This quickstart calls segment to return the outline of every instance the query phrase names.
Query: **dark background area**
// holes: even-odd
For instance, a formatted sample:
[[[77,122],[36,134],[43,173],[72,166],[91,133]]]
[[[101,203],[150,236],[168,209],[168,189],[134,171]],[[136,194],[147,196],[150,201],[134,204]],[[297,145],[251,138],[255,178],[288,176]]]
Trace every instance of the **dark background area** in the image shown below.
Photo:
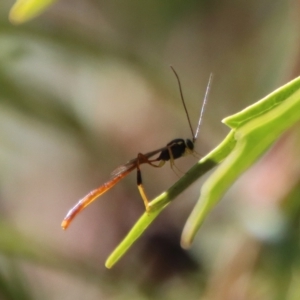
[[[85,210],[64,233],[59,226],[67,211],[84,195],[110,178],[110,173],[118,166],[135,157],[139,151],[144,153],[161,147],[174,138],[191,138],[176,79],[169,66],[173,66],[179,74],[191,120],[196,127],[209,75],[213,71],[214,79],[196,147],[198,154],[203,155],[218,145],[230,130],[220,122],[223,118],[248,106],[298,75],[300,67],[300,42],[300,1],[177,1],[93,1],[58,1],[41,16],[23,25],[15,26],[8,23],[8,14],[13,2],[5,0],[1,2],[0,25],[0,299],[185,299],[229,300],[252,299],[299,299],[300,292],[299,237],[299,126],[293,128],[253,167],[240,178],[209,217],[201,229],[191,250],[185,251],[180,248],[180,234],[186,220],[199,196],[202,180],[198,181],[172,203],[112,270],[105,270],[104,263],[107,257],[127,233],[144,210],[134,172]],[[172,185],[179,178],[167,165],[160,169],[142,166],[144,186],[151,199]],[[178,168],[185,172],[197,161],[192,155],[177,161]]]

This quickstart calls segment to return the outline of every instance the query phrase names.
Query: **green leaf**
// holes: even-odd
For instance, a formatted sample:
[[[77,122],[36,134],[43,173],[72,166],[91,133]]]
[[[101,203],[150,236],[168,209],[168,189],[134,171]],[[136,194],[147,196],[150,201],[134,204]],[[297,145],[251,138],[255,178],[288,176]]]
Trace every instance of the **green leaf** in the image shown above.
[[[207,215],[238,177],[258,159],[276,140],[285,131],[297,122],[300,118],[300,76],[294,80],[282,87],[278,89],[260,101],[252,105],[240,112],[223,120],[225,124],[233,128],[220,145],[203,158],[194,166],[177,182],[169,189],[151,202],[151,209],[150,213],[144,213],[129,233],[107,260],[106,267],[111,268],[126,252],[134,242],[165,208],[169,203],[197,179],[218,164],[221,164],[203,185],[200,198],[192,212],[187,222],[183,231],[181,243],[182,247],[186,248],[190,246],[197,232]]]
[[[18,0],[13,6],[10,12],[9,17],[9,18],[12,23],[19,24],[23,23],[33,18],[42,13],[45,9],[56,1],[57,0]]]
[[[199,228],[207,215],[238,177],[248,168],[255,163],[258,158],[276,141],[281,134],[293,125],[300,120],[300,77],[299,77],[272,93],[260,101],[239,113],[224,120],[224,122],[235,122],[236,129],[232,130],[237,143],[231,153],[203,185],[200,198],[189,218],[183,231],[181,244],[185,248],[189,247],[193,240]],[[239,120],[239,123],[234,120]]]
[[[288,97],[295,93],[300,87],[300,82],[298,77],[282,87],[279,88],[259,101],[248,107],[240,112],[237,113],[222,120],[222,122],[233,129],[238,127],[245,123],[250,121],[255,118],[266,113],[281,104],[288,99]]]

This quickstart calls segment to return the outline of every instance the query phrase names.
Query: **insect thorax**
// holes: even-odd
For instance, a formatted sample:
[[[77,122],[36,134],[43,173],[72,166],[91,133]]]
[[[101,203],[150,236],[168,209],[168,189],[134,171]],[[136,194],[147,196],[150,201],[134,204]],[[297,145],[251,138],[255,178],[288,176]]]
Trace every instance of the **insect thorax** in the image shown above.
[[[190,151],[192,151],[194,147],[194,145],[192,141],[188,139],[185,142],[184,139],[175,139],[170,142],[167,145],[168,148],[162,151],[159,156],[158,159],[159,160],[167,161],[170,160],[170,152],[172,155],[172,159],[174,159],[174,160],[183,156],[184,155],[185,155],[187,149]]]

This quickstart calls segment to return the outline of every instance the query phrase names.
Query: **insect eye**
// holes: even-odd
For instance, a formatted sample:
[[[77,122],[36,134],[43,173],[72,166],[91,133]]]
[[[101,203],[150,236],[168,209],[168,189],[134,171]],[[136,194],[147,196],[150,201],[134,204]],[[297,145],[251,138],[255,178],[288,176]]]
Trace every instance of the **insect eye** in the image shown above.
[[[186,142],[187,149],[188,148],[191,150],[195,149],[194,148],[194,143],[189,139],[187,139]]]

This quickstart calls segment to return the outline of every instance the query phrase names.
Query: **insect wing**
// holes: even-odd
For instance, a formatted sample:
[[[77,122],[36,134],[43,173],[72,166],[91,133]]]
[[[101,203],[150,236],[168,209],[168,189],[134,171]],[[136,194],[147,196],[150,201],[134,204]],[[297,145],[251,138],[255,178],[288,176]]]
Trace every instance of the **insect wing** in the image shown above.
[[[115,169],[111,174],[111,178],[113,178],[125,172],[129,169],[130,169],[134,166],[135,167],[137,167],[139,157],[137,157],[120,166]],[[142,157],[149,158],[167,149],[168,147],[166,146],[142,155],[144,156]],[[139,164],[142,164],[148,162],[146,161],[140,161]]]

